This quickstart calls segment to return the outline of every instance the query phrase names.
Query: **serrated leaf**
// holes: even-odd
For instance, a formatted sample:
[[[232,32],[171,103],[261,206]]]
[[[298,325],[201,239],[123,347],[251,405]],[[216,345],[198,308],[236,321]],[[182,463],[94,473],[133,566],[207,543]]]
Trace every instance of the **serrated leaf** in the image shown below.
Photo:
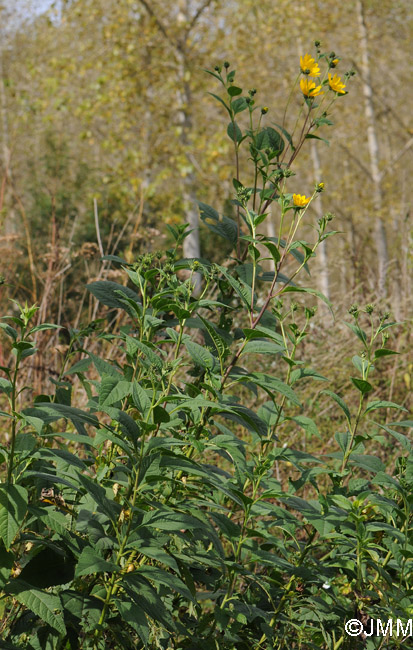
[[[211,369],[215,366],[215,361],[213,355],[207,349],[196,343],[192,341],[186,341],[185,346],[190,354],[191,358],[195,364],[203,368]]]
[[[62,605],[60,599],[56,596],[45,591],[34,588],[17,577],[5,587],[5,591],[30,610],[59,633],[63,635],[66,634],[66,627],[61,613]]]
[[[28,497],[28,493],[26,489],[20,485],[8,484],[2,484],[0,487],[0,536],[7,550],[10,548],[23,522],[27,511]]]
[[[86,285],[86,289],[92,293],[99,302],[111,308],[121,309],[128,312],[132,316],[134,315],[132,308],[124,303],[120,298],[121,294],[139,303],[139,295],[130,288],[111,281],[98,281]]]

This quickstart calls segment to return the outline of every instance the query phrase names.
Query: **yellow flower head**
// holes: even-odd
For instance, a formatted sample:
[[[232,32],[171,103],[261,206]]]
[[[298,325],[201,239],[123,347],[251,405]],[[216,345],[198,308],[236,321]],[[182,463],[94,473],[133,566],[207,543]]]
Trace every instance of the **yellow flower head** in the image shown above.
[[[319,65],[315,61],[315,59],[308,54],[305,54],[304,57],[300,56],[300,63],[301,71],[305,74],[314,77],[318,77],[320,74],[320,70]]]
[[[300,88],[302,92],[305,97],[315,97],[318,95],[323,94],[321,85],[317,86],[315,82],[310,80],[306,78],[302,78],[300,81]]]
[[[345,90],[344,90],[346,86],[345,84],[341,82],[341,77],[339,77],[336,73],[333,77],[330,72],[328,75],[329,85],[330,89],[339,94],[345,94]]]
[[[310,202],[310,198],[308,198],[304,195],[297,194],[293,194],[293,202],[296,207],[303,208]]]

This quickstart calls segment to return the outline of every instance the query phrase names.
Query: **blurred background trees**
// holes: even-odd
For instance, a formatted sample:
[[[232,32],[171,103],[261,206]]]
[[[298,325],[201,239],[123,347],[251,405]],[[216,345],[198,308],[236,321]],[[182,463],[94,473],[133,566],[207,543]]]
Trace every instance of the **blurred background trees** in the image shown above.
[[[294,180],[296,191],[309,194],[315,180],[323,180],[327,191],[323,205],[338,216],[334,227],[343,234],[331,240],[318,261],[319,289],[328,290],[332,299],[348,306],[356,294],[368,300],[380,300],[401,318],[408,318],[412,289],[412,229],[409,182],[413,169],[412,89],[410,71],[413,14],[409,0],[354,0],[344,3],[314,0],[261,0],[181,0],[172,4],[163,0],[21,0],[11,7],[6,2],[1,9],[0,86],[0,189],[2,272],[8,286],[2,288],[2,296],[41,301],[47,291],[47,308],[64,325],[79,317],[84,281],[100,273],[98,227],[103,250],[131,259],[140,251],[157,247],[166,233],[165,223],[197,222],[196,198],[229,213],[234,162],[232,144],[226,134],[226,117],[208,91],[216,92],[215,81],[202,70],[227,60],[237,68],[237,83],[244,88],[258,87],[257,103],[270,108],[264,123],[281,122],[290,88],[298,73],[299,54],[313,53],[315,39],[340,56],[339,72],[356,71],[347,102],[336,102],[334,118],[336,134],[330,147],[319,141],[308,141],[307,164]],[[217,243],[202,227],[185,253],[214,255]],[[223,123],[216,136],[216,123]]]

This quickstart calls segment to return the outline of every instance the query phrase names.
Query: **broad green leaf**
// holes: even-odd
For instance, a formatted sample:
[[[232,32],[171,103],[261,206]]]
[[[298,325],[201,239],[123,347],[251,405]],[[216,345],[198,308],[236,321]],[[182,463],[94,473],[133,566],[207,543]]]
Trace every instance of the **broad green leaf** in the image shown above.
[[[11,546],[24,520],[27,511],[28,497],[28,493],[26,489],[20,485],[10,484],[0,484],[0,537],[3,541],[5,548],[8,550]]]
[[[351,454],[349,460],[352,464],[357,466],[370,472],[378,473],[385,470],[385,466],[379,458],[375,456],[369,455]]]
[[[135,406],[145,419],[150,411],[151,405],[151,400],[146,389],[145,389],[135,380],[132,387],[132,399]]]
[[[316,424],[311,418],[302,415],[298,415],[290,418],[285,418],[291,420],[295,422],[308,433],[311,435],[315,435],[316,437],[321,438],[321,437]]]
[[[238,87],[234,86],[230,85],[227,90],[228,94],[232,97],[242,94],[242,89]]]
[[[256,137],[255,142],[257,149],[262,150],[269,149],[278,155],[281,154],[284,148],[284,142],[282,137],[276,130],[271,127],[266,127],[261,130]]]
[[[201,220],[205,223],[209,230],[222,237],[232,244],[236,243],[238,235],[238,227],[236,222],[232,219],[223,215],[221,218],[216,210],[210,206],[202,202],[198,202]]]
[[[238,98],[232,101],[231,104],[232,109],[234,113],[235,114],[239,113],[247,109],[248,105],[245,98],[241,97],[238,97]]]
[[[241,142],[242,138],[242,134],[241,130],[236,122],[230,122],[228,125],[227,129],[227,133],[230,139],[237,143],[238,144]]]
[[[270,375],[263,373],[255,372],[248,375],[248,380],[252,381],[262,388],[270,395],[271,395],[275,392],[283,395],[294,404],[301,407],[301,403],[292,388],[279,379]]]
[[[192,341],[186,341],[185,346],[190,354],[191,358],[195,364],[204,368],[210,369],[214,368],[215,362],[213,355],[207,349],[196,343]]]
[[[120,309],[126,311],[133,316],[133,311],[130,306],[121,301],[120,296],[122,294],[126,297],[138,302],[140,301],[139,295],[134,291],[129,288],[117,283],[110,281],[98,281],[86,285],[86,289],[91,292],[98,301],[111,308]]]
[[[20,603],[29,609],[38,616],[45,622],[62,635],[66,634],[66,628],[61,611],[62,605],[59,597],[45,591],[35,588],[18,578],[11,581],[5,588],[6,593],[10,594]]]
[[[146,647],[148,647],[150,631],[148,622],[144,610],[141,609],[136,602],[132,601],[128,598],[127,600],[122,600],[119,598],[115,598],[114,603],[123,620],[135,630]]]
[[[351,380],[354,385],[363,395],[369,392],[374,388],[372,386],[368,381],[358,378],[351,377]]]
[[[121,401],[123,399],[130,394],[132,386],[130,382],[110,376],[104,376],[99,387],[99,404],[102,406],[109,406]]]
[[[106,560],[101,556],[91,547],[86,546],[79,557],[75,572],[75,578],[79,577],[83,575],[90,575],[94,573],[111,573],[119,571],[120,567],[114,563]]]
[[[280,345],[272,341],[268,341],[261,339],[255,338],[254,340],[248,341],[243,350],[243,354],[263,354],[276,355],[284,352],[285,350],[284,344]]]

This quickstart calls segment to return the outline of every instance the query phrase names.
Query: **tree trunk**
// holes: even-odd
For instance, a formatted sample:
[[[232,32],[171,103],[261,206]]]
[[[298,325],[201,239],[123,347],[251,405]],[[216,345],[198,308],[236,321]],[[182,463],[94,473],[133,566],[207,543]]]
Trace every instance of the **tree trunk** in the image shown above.
[[[382,214],[383,206],[383,198],[381,186],[381,175],[379,169],[379,150],[373,101],[373,95],[371,83],[367,33],[364,12],[363,0],[357,0],[357,11],[359,27],[359,38],[361,54],[362,85],[363,89],[365,114],[367,124],[367,137],[370,162],[370,169],[373,185],[373,204],[375,215],[376,248],[378,259],[378,277],[377,288],[379,297],[386,297],[386,278],[388,262],[387,236]]]

